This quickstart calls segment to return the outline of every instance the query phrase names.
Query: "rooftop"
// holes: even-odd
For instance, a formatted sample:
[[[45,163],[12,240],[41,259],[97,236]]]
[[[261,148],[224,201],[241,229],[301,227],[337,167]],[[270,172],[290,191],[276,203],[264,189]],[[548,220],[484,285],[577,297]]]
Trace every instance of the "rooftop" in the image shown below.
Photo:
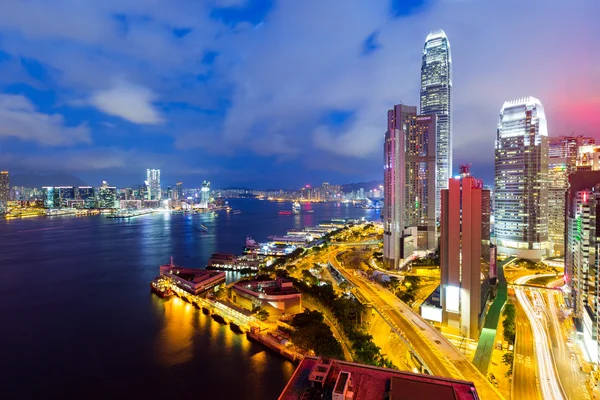
[[[334,389],[338,392],[346,387],[353,392],[353,400],[371,400],[387,398],[391,400],[405,400],[419,398],[434,398],[438,400],[475,400],[479,399],[473,383],[376,367],[343,361],[322,359],[315,357],[306,357],[299,365],[279,398],[282,400],[323,398],[320,396],[331,397]]]

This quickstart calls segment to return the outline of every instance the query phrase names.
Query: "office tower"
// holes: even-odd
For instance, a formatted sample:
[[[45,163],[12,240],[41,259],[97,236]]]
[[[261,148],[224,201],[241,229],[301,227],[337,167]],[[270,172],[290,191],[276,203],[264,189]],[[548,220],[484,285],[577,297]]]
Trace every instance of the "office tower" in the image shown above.
[[[83,187],[78,187],[77,192],[77,198],[81,201],[83,201],[83,208],[87,209],[91,209],[96,207],[96,196],[95,189],[90,186],[81,186]]]
[[[54,187],[42,187],[42,194],[43,204],[44,208],[48,208],[49,209],[54,208]]]
[[[532,96],[503,103],[500,113],[495,148],[495,234],[498,253],[534,260],[539,260],[546,255],[548,244],[548,146],[547,127],[544,109],[540,101]]]
[[[160,169],[147,169],[147,178],[146,183],[149,187],[148,200],[161,200],[161,196],[162,196],[161,192],[160,179]]]
[[[209,201],[210,197],[210,182],[206,181],[203,181],[201,189],[200,208],[208,208]]]
[[[75,188],[66,186],[61,186],[57,187],[54,187],[54,208],[66,208],[70,207],[75,199]]]
[[[483,226],[489,226],[489,216],[484,213],[489,207],[489,192],[484,194],[482,181],[471,177],[468,166],[461,166],[461,177],[449,180],[449,188],[441,190],[441,228],[440,251],[441,273],[441,298],[443,323],[454,333],[476,340],[479,336],[479,322],[487,297],[488,282],[486,269],[482,267],[482,255],[482,239],[485,234]]]
[[[431,249],[436,247],[436,141],[435,143],[437,121],[435,115],[425,116],[417,116],[416,107],[399,104],[388,112],[388,129],[385,136],[384,149],[384,258],[389,268],[396,269],[401,267],[404,259],[411,255],[411,246],[421,249]],[[410,227],[416,227],[417,232],[414,237],[405,230]]]
[[[182,182],[178,182],[176,183],[175,198],[177,200],[182,200],[184,199],[183,192]]]
[[[0,171],[0,203],[6,204],[9,200],[10,198],[10,176],[8,171]]]
[[[169,200],[173,199],[173,193],[174,193],[171,186],[167,186],[166,198]]]
[[[578,147],[578,153],[576,163],[576,171],[595,171],[600,170],[600,145],[592,144],[584,145]]]
[[[436,134],[437,152],[437,187],[436,191],[437,201],[437,218],[439,219],[439,204],[440,190],[448,187],[448,179],[452,177],[452,65],[450,43],[444,31],[440,29],[432,32],[427,36],[423,50],[421,74],[420,109],[422,115],[437,114],[437,130]]]
[[[591,160],[593,157],[593,146],[595,139],[582,136],[562,136],[549,139],[548,191],[548,234],[549,250],[552,255],[559,256],[564,254],[565,210],[565,195],[568,183],[568,175],[577,170],[579,156],[583,155],[586,165],[588,160],[587,155],[592,154]],[[583,153],[580,153],[580,149],[583,149]]]
[[[98,190],[98,208],[103,209],[112,209],[117,207],[117,191],[116,187],[108,186],[107,182],[103,181],[101,186]]]
[[[594,363],[598,363],[598,292],[599,288],[598,281],[600,245],[600,230],[598,226],[600,214],[600,171],[578,171],[569,176],[569,187],[567,193],[565,263],[565,280],[570,289],[574,317],[583,331],[583,343],[590,358]]]

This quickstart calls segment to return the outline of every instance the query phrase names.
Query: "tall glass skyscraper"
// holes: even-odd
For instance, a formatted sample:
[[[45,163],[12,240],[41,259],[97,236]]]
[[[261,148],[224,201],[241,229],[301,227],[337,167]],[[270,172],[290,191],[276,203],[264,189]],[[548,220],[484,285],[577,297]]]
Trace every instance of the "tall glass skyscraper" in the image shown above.
[[[436,140],[437,146],[436,164],[437,170],[437,204],[436,215],[439,220],[440,200],[440,190],[448,188],[448,181],[452,176],[452,61],[449,41],[444,31],[440,29],[430,33],[426,38],[422,59],[421,76],[420,109],[422,115],[437,114],[437,136]]]
[[[146,182],[149,187],[149,196],[148,200],[161,200],[162,198],[161,188],[160,181],[160,169],[147,169],[147,178]]]
[[[523,258],[538,260],[547,253],[548,229],[548,139],[547,124],[544,109],[540,101],[532,96],[511,101],[505,102],[500,112],[495,149],[495,235],[499,253],[514,255]]]

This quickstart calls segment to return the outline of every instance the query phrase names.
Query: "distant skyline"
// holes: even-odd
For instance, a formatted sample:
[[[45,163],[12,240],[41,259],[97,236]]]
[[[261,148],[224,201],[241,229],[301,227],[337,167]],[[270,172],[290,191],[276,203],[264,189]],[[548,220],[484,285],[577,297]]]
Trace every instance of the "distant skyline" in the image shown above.
[[[161,182],[199,187],[204,179],[220,187],[293,188],[321,181],[337,183],[382,180],[382,157],[386,112],[395,104],[419,104],[421,60],[424,40],[430,31],[443,29],[452,42],[454,175],[460,163],[472,163],[472,174],[493,185],[494,142],[499,113],[505,99],[531,96],[539,98],[545,106],[550,136],[577,134],[598,137],[600,122],[600,52],[594,51],[600,32],[595,17],[600,14],[600,4],[593,0],[576,0],[567,7],[559,0],[508,1],[446,0],[301,1],[263,0],[175,0],[171,2],[147,2],[140,0],[89,2],[59,0],[55,2],[4,0],[0,8],[0,169],[18,173],[70,173],[93,185],[104,180],[121,187],[143,182],[147,168],[162,169]],[[555,26],[570,26],[568,36]]]

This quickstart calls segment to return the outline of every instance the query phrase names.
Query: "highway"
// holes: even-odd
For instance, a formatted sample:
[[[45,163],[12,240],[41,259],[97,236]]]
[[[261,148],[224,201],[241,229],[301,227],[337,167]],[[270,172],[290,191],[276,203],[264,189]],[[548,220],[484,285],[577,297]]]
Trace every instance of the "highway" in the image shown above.
[[[329,253],[329,262],[353,285],[359,289],[362,295],[370,300],[377,311],[388,323],[393,330],[407,341],[433,375],[454,379],[470,381],[474,383],[481,399],[503,399],[501,395],[479,371],[444,336],[401,301],[392,293],[365,278],[353,271],[343,268],[337,260],[337,250]]]
[[[531,292],[533,301],[531,301],[525,289],[515,286],[514,290],[520,305],[525,312],[533,333],[533,345],[535,353],[535,364],[537,367],[537,375],[542,396],[546,400],[561,400],[566,398],[556,370],[550,345],[550,336],[548,330],[547,312],[545,312],[546,306],[539,291],[534,289],[526,289]],[[537,276],[522,276],[515,281],[516,284],[524,284],[529,280]],[[531,378],[515,375],[515,381],[527,380]],[[523,339],[516,338],[523,341],[528,340],[526,334]]]
[[[516,322],[515,320],[516,338],[514,348],[513,378],[512,385],[512,398],[517,399],[540,399],[541,395],[537,382],[536,368],[534,362],[535,357],[534,354],[533,333],[526,314],[521,306],[518,302],[516,305]]]

